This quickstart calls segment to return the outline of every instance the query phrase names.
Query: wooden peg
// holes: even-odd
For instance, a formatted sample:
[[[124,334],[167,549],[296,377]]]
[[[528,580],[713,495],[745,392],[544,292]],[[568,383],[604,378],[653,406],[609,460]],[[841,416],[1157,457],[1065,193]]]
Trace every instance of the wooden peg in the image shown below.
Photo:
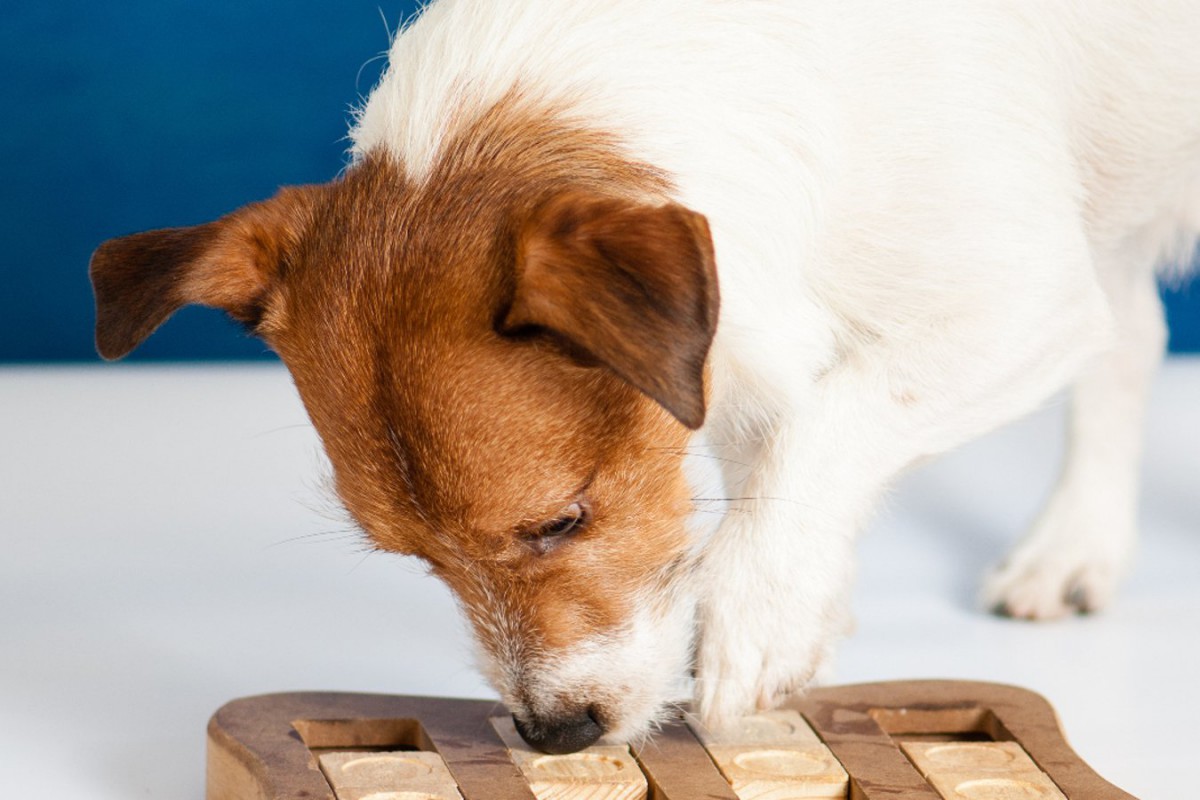
[[[847,797],[848,775],[824,745],[772,747],[763,745],[739,746],[728,745],[710,746],[708,750],[714,762],[724,775],[740,800],[791,800],[795,798],[813,798],[817,800],[843,800]]]
[[[689,715],[688,722],[740,800],[789,800],[793,798],[813,798],[817,800],[843,799],[848,795],[848,775],[803,717],[796,710],[785,709],[746,716],[730,727],[719,731],[706,730],[695,717]]]
[[[492,718],[491,723],[509,750],[511,758],[527,780],[532,791],[539,800],[645,800],[648,791],[646,779],[626,746],[593,746],[579,752],[565,755],[547,755],[533,750],[517,733],[510,716]]]
[[[687,724],[705,746],[717,745],[769,745],[773,746],[790,745],[808,746],[821,743],[809,724],[798,711],[791,709],[778,709],[745,716],[727,729],[712,731],[704,727],[696,716],[690,713],[686,714]]]
[[[1065,800],[1064,795],[1043,771],[1039,768],[1017,742],[901,742],[901,749],[945,800]]]
[[[458,788],[440,755],[430,752],[403,751],[397,752],[342,752],[325,753],[319,756],[319,764],[338,800],[438,800],[463,800]]]

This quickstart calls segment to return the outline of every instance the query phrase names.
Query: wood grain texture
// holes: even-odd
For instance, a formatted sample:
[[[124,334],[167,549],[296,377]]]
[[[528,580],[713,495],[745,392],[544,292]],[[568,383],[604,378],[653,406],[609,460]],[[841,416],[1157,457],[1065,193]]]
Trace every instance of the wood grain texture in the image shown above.
[[[647,782],[628,747],[595,745],[575,753],[563,755],[549,755],[533,750],[517,733],[511,716],[492,717],[491,724],[507,747],[513,761],[521,771],[538,800],[645,800],[648,792]]]
[[[382,797],[392,798],[403,797],[408,800],[462,800],[457,785],[441,757],[435,753],[415,751],[390,752],[368,751],[342,751],[322,754],[318,758],[320,767],[338,800],[378,800]]]
[[[730,728],[712,732],[704,727],[697,717],[690,713],[684,715],[688,725],[705,746],[722,745],[751,746],[756,745],[787,746],[793,745],[802,746],[821,743],[809,724],[796,709],[784,708],[745,716]]]
[[[784,800],[788,798],[814,798],[818,800],[842,800],[848,793],[848,775],[797,710],[781,709],[747,716],[730,728],[718,731],[706,730],[694,715],[687,715],[688,722],[740,800]]]
[[[231,702],[214,714],[209,726],[207,800],[336,800],[317,759],[330,752],[412,749],[440,754],[465,800],[534,800],[535,794],[489,719],[505,711],[494,702],[350,694],[297,693],[255,697]],[[990,776],[958,781],[955,795],[942,795],[903,752],[919,743],[990,741],[1019,744],[1033,764],[1067,800],[1137,800],[1103,780],[1067,746],[1051,706],[1038,695],[1015,687],[973,682],[909,681],[818,689],[786,706],[792,713],[750,722],[750,730],[778,729],[778,719],[787,719],[793,736],[805,736],[793,722],[802,717],[849,774],[848,800],[982,800],[1010,800],[1002,791],[1022,791],[1036,799],[1040,790],[1015,783],[1006,787]],[[697,737],[680,720],[669,724],[632,754],[645,778],[650,800],[735,800],[736,796]],[[780,751],[804,746],[794,742]],[[769,757],[757,766],[769,766]]]
[[[1045,773],[1040,770],[1017,742],[901,742],[901,749],[945,800],[971,800],[976,797],[995,800],[1063,800],[1063,795]]]
[[[689,727],[682,720],[663,724],[655,736],[637,749],[636,755],[651,787],[651,797],[657,800],[661,798],[717,800],[738,800],[729,784],[713,762],[706,750]]]
[[[795,798],[813,798],[817,800],[844,800],[848,793],[848,774],[823,744],[805,746],[784,746],[776,748],[764,745],[739,746],[717,745],[708,748],[713,760],[729,782],[739,800],[791,800]]]

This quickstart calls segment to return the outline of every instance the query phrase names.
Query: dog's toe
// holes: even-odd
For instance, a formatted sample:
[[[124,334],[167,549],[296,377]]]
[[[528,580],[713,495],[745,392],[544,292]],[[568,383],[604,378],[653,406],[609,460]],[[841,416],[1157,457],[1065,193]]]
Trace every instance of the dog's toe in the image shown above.
[[[1082,615],[1088,615],[1102,610],[1109,605],[1114,595],[1122,572],[1116,565],[1107,561],[1093,560],[1080,567],[1071,577],[1066,586],[1064,597],[1064,602],[1076,612]]]
[[[1084,615],[1092,613],[1098,609],[1097,603],[1093,600],[1092,595],[1087,586],[1078,583],[1068,586],[1065,600],[1068,606],[1072,607],[1079,613]]]
[[[1015,617],[1011,609],[1006,601],[1001,600],[992,604],[989,610],[993,615],[1003,617]]]
[[[1052,620],[1075,614],[1091,614],[1105,607],[1113,595],[1118,579],[1118,569],[1103,559],[1092,558],[1081,561],[1062,559],[1016,565],[1007,563],[995,570],[986,581],[983,594],[984,605],[996,615],[1023,620]]]

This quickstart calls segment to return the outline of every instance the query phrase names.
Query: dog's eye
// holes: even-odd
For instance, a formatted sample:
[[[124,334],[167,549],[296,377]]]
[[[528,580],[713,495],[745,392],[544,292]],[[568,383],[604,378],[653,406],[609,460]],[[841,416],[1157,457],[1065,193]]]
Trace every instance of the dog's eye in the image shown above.
[[[557,537],[567,535],[583,522],[583,510],[581,504],[573,503],[564,513],[561,517],[545,525],[539,533],[543,536]]]
[[[524,538],[537,553],[542,554],[549,552],[564,542],[567,538],[581,530],[587,521],[587,510],[580,501],[571,504],[560,516],[537,527],[527,532]]]

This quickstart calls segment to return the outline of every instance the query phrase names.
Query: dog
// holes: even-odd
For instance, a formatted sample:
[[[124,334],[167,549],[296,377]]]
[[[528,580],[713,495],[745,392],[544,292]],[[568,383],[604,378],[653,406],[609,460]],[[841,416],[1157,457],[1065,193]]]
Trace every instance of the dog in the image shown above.
[[[812,682],[846,628],[854,540],[882,491],[907,467],[1013,419],[1070,385],[1070,444],[1059,486],[1029,533],[984,584],[985,604],[1015,617],[1047,619],[1107,605],[1133,551],[1141,418],[1165,334],[1155,275],[1183,272],[1200,229],[1200,21],[1188,0],[928,3],[687,0],[437,0],[393,39],[388,69],[353,121],[351,164],[332,183],[292,188],[210,223],[106,241],[92,257],[99,353],[110,360],[128,353],[185,303],[220,307],[271,346],[287,365],[329,457],[339,498],[378,549],[421,557],[454,591],[480,645],[482,666],[531,744],[551,753],[640,736],[676,702],[692,696],[705,723],[717,728]],[[717,487],[703,485],[702,466],[718,467]]]

